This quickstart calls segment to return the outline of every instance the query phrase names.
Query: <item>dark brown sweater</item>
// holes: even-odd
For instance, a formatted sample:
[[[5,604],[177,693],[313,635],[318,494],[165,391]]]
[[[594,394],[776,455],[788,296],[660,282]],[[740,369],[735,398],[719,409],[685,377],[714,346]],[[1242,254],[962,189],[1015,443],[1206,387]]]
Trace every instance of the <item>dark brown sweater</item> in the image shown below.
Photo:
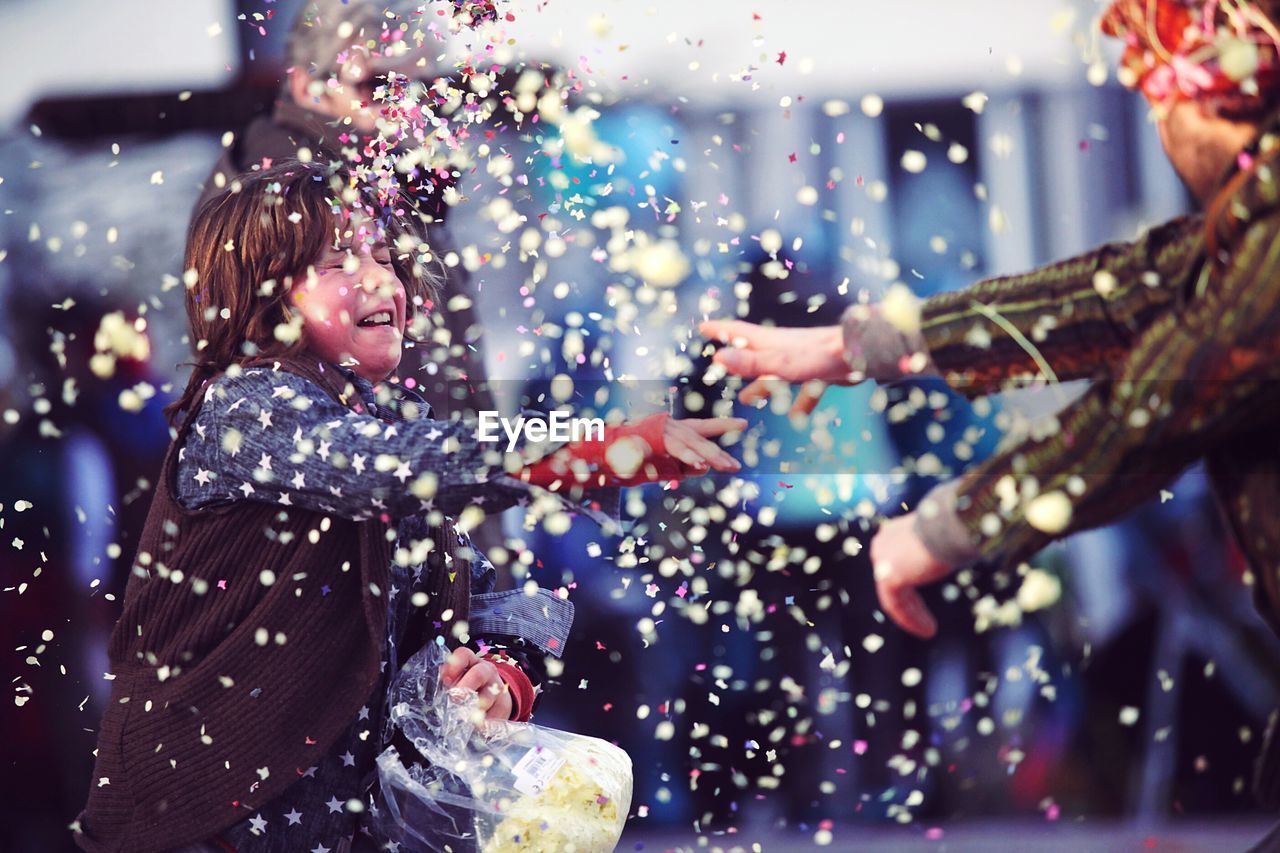
[[[355,522],[289,507],[245,501],[193,511],[182,510],[174,496],[174,475],[185,434],[180,432],[165,460],[109,650],[114,684],[99,734],[96,764],[76,843],[88,851],[160,851],[206,839],[241,819],[245,812],[275,798],[326,752],[379,684],[387,614],[385,601],[395,529],[386,521]],[[298,359],[283,365],[343,400],[342,376]],[[450,591],[448,598],[466,608],[466,591]]]

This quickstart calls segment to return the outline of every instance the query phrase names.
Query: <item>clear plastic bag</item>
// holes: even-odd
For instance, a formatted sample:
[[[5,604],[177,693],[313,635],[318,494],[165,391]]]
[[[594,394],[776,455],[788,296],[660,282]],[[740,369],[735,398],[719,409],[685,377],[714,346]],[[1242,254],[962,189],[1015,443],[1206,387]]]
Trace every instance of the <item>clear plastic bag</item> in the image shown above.
[[[478,851],[482,853],[595,853],[613,850],[624,827],[632,795],[631,761],[622,749],[599,739],[530,724],[488,720],[479,725],[478,697],[473,691],[439,689],[439,672],[448,651],[432,643],[413,656],[393,682],[389,696],[391,720],[403,736],[402,751],[391,745],[377,759],[381,794],[377,829],[404,851]],[[405,739],[419,755],[407,757]]]

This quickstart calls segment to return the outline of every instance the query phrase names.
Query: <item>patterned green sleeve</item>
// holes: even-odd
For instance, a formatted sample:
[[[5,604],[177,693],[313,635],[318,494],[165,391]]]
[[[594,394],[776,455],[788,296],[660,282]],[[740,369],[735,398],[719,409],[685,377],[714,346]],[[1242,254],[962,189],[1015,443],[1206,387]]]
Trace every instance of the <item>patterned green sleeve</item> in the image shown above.
[[[1236,244],[1224,274],[1183,310],[1169,310],[1154,319],[1110,378],[1095,382],[1083,397],[1059,414],[1056,433],[1010,448],[968,473],[961,482],[955,511],[981,557],[1009,562],[1024,561],[1049,542],[1073,532],[1111,522],[1170,483],[1190,464],[1215,447],[1274,418],[1280,404],[1280,214],[1255,222]]]
[[[1137,242],[1108,245],[1087,254],[1024,274],[990,279],[962,291],[939,294],[922,305],[921,332],[933,365],[956,389],[973,396],[995,391],[1021,378],[1038,376],[1046,365],[1062,381],[1106,375],[1131,347],[1135,339],[1196,283],[1186,281],[1199,268],[1204,249],[1203,216],[1177,218],[1144,234]]]

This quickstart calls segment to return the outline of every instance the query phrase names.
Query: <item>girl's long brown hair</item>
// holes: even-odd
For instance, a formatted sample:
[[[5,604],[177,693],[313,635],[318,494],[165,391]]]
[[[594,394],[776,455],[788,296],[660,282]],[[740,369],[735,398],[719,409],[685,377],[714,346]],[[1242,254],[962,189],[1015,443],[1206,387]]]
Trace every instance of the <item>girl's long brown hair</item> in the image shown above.
[[[352,208],[376,223],[390,247],[394,269],[406,288],[410,313],[432,301],[435,283],[413,250],[405,253],[399,241],[407,234],[415,246],[420,242],[408,220],[377,210],[345,171],[297,161],[283,161],[267,169],[241,175],[222,193],[207,200],[195,213],[188,232],[185,254],[186,305],[194,360],[192,374],[182,395],[164,410],[172,424],[191,410],[206,383],[237,363],[294,352],[303,345],[302,340],[280,341],[276,336],[277,327],[291,322],[290,287],[335,241],[340,223],[349,223]]]

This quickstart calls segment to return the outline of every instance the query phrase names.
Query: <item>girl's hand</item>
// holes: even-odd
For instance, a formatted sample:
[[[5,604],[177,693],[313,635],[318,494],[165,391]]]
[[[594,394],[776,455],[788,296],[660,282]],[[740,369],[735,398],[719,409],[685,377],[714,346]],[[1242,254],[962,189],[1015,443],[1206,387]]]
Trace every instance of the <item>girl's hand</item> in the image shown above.
[[[872,539],[870,551],[878,598],[882,609],[897,625],[915,636],[928,639],[936,633],[936,622],[916,588],[943,579],[954,568],[938,560],[929,552],[916,532],[915,512],[903,516],[886,520]]]
[[[744,431],[748,426],[747,420],[739,418],[675,419],[666,414],[661,413],[615,427],[613,435],[606,435],[603,450],[603,466],[612,485],[630,486],[653,482],[663,482],[706,473],[710,470],[733,473],[741,469],[740,463],[711,440],[728,433]]]
[[[460,647],[450,654],[441,670],[441,683],[446,688],[462,688],[476,692],[478,696],[478,707],[487,719],[509,720],[514,706],[509,691],[494,664],[480,657],[470,648]]]
[[[679,461],[682,465],[696,473],[702,473],[710,469],[731,473],[741,469],[740,463],[710,439],[734,432],[747,430],[748,422],[740,418],[723,417],[703,419],[684,419],[666,418],[661,439],[666,455]]]
[[[706,337],[726,345],[715,353],[713,360],[733,375],[756,379],[740,391],[739,398],[742,403],[752,404],[768,398],[779,389],[780,383],[806,383],[792,405],[791,414],[807,414],[815,408],[828,384],[853,384],[850,368],[845,360],[843,331],[840,325],[806,328],[786,328],[766,327],[743,321],[711,320],[700,324],[700,331]]]
[[[575,442],[526,468],[521,475],[527,482],[546,488],[558,488],[575,485],[592,487],[629,486],[673,480],[714,470],[731,474],[740,470],[741,464],[711,439],[748,429],[747,421],[740,418],[675,419],[662,412],[639,420],[607,428],[603,440],[587,440]]]

